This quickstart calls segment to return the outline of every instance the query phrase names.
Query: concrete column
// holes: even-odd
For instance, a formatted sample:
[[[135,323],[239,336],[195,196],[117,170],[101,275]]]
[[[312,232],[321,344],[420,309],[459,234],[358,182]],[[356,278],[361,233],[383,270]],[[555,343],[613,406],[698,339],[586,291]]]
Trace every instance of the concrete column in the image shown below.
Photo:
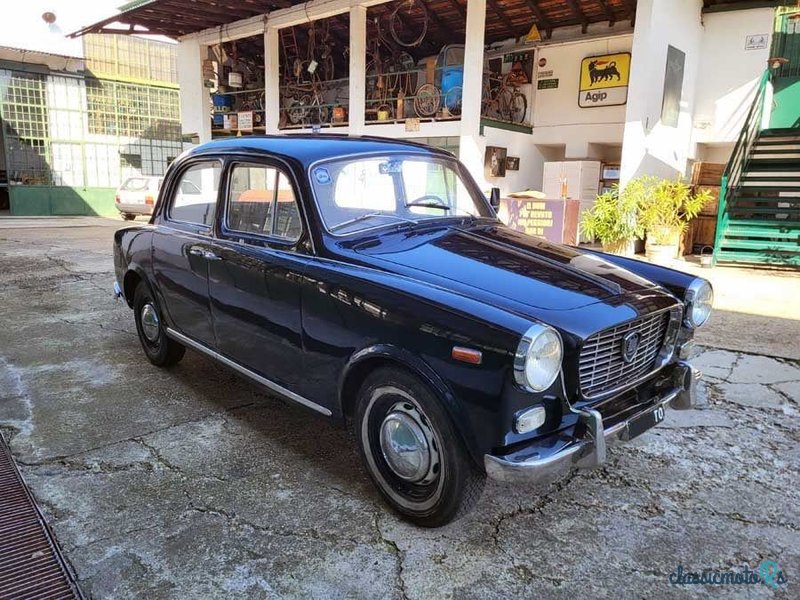
[[[621,163],[621,185],[640,175],[652,175],[668,178],[686,174],[692,146],[691,141],[698,71],[701,58],[703,30],[700,0],[638,0],[632,51],[632,60]],[[663,123],[661,119],[668,48],[670,45],[686,54],[678,126]]]
[[[356,135],[364,133],[365,125],[366,85],[365,79],[366,63],[367,7],[358,5],[350,8],[349,65],[349,101],[348,114],[349,132]]]
[[[279,134],[280,106],[279,42],[279,29],[267,26],[264,31],[265,83],[265,116],[266,134]]]
[[[459,149],[460,159],[480,184],[483,180],[483,144],[480,138],[480,121],[484,52],[484,45],[486,14],[486,0],[469,0],[467,6],[464,66],[460,145]]]
[[[177,53],[177,63],[178,81],[180,88],[180,102],[182,133],[199,139],[200,144],[211,140],[211,111],[209,99],[209,91],[204,84],[202,72],[202,62],[207,56],[207,46],[201,44],[196,40],[191,39],[179,42]]]

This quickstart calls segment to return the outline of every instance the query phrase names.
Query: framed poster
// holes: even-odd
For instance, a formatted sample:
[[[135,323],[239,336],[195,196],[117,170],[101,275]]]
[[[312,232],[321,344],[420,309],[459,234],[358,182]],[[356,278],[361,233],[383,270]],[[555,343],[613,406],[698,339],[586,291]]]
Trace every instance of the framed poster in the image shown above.
[[[519,167],[520,157],[507,156],[506,161],[506,171],[518,171]]]
[[[627,101],[630,72],[631,55],[629,52],[595,56],[584,58],[581,63],[579,91],[579,107],[584,108],[624,105]]]
[[[670,45],[668,47],[665,73],[661,117],[661,121],[663,125],[671,127],[677,127],[679,120],[686,56],[684,52]]]
[[[501,147],[487,146],[485,152],[485,160],[484,165],[486,177],[504,177],[506,173],[506,161],[507,149]]]

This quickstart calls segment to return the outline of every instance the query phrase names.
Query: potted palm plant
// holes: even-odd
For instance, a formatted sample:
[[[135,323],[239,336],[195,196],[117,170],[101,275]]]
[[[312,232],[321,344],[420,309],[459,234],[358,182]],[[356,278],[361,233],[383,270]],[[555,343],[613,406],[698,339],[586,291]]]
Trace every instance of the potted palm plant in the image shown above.
[[[612,254],[633,255],[635,239],[643,239],[644,229],[637,219],[637,213],[642,194],[646,192],[648,185],[646,178],[638,178],[628,183],[625,188],[620,189],[618,185],[614,185],[611,190],[598,196],[593,206],[582,215],[581,222],[581,231],[588,236],[600,240],[604,251]]]
[[[668,263],[678,255],[680,236],[685,231],[690,220],[696,217],[704,206],[711,198],[709,191],[705,190],[695,194],[689,186],[680,178],[672,180],[658,180],[640,200],[638,219],[645,231],[647,239],[645,249],[646,257],[653,262],[663,264]]]

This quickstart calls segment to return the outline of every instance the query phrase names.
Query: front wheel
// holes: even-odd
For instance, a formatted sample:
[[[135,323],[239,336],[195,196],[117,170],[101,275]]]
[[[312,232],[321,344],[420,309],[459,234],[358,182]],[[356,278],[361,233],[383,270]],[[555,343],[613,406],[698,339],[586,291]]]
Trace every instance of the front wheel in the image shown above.
[[[148,286],[142,281],[137,285],[134,295],[134,304],[135,322],[139,339],[145,354],[152,364],[161,367],[171,366],[180,361],[185,352],[185,347],[166,335],[164,322],[156,301]]]
[[[395,368],[381,368],[369,375],[359,391],[355,423],[359,449],[370,476],[386,502],[407,519],[420,526],[435,527],[444,525],[468,512],[480,496],[485,482],[485,476],[472,462],[450,418],[429,388],[411,374]]]

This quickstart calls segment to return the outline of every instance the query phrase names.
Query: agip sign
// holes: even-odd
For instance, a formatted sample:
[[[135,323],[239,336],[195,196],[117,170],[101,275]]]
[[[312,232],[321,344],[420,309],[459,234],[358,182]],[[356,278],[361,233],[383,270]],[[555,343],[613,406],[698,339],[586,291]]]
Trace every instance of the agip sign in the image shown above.
[[[589,57],[582,60],[581,67],[579,93],[579,106],[583,108],[622,105],[627,102],[631,56],[629,52]]]

